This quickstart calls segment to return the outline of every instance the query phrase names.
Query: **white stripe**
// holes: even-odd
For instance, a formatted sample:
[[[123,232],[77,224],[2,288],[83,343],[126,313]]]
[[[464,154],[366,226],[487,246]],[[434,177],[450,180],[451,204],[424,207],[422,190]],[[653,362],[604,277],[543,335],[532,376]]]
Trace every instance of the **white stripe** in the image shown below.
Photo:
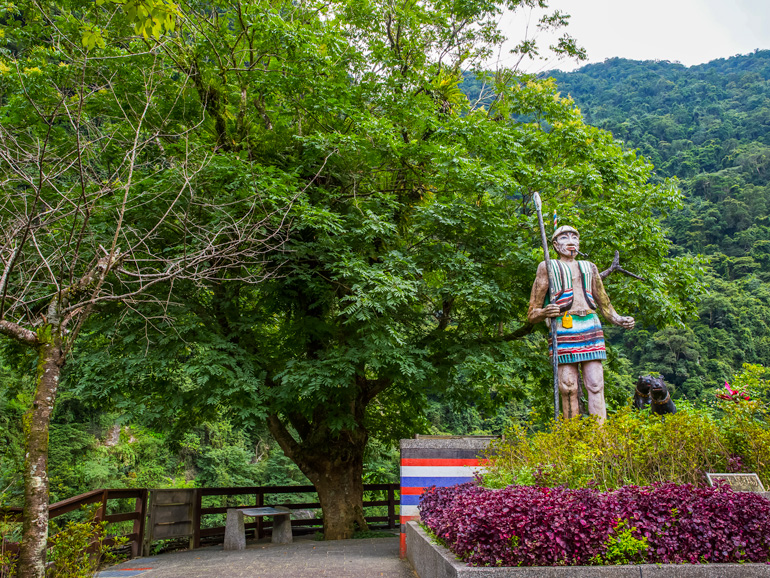
[[[417,505],[400,505],[400,511],[399,515],[404,516],[419,516],[419,510]]]
[[[433,478],[450,477],[471,477],[476,472],[485,470],[485,466],[401,466],[401,477],[429,477]]]
[[[592,269],[590,266],[590,262],[586,261],[578,261],[580,271],[581,271],[583,283],[583,287],[588,293],[592,293]]]

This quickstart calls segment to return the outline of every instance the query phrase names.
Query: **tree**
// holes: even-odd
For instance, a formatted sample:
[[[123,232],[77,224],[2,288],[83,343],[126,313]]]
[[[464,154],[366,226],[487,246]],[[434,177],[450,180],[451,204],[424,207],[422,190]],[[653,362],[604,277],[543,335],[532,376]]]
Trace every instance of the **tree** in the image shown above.
[[[24,418],[25,447],[23,532],[18,575],[44,577],[48,524],[48,431],[62,373],[85,323],[102,304],[120,302],[123,316],[150,302],[165,309],[174,283],[200,283],[219,276],[221,270],[238,271],[241,282],[258,282],[266,274],[260,266],[264,253],[279,250],[284,241],[283,212],[257,191],[247,198],[211,199],[198,194],[199,182],[209,174],[210,155],[196,148],[187,123],[202,123],[200,107],[190,108],[184,92],[155,52],[129,35],[146,22],[120,17],[110,5],[102,8],[77,3],[19,4],[7,20],[5,58],[0,64],[0,180],[4,189],[0,209],[0,334],[37,353],[33,403]],[[115,17],[111,33],[122,36],[111,49],[88,34],[96,34],[87,17]],[[106,48],[97,58],[90,52],[97,44]]]
[[[678,205],[678,195],[670,184],[650,185],[650,165],[613,141],[609,134],[585,125],[573,102],[558,95],[554,84],[508,70],[478,76],[484,87],[473,103],[460,91],[464,68],[478,68],[500,36],[495,23],[502,5],[474,2],[461,5],[397,3],[279,4],[232,2],[204,11],[194,4],[183,5],[179,36],[162,46],[184,83],[195,87],[218,162],[284,176],[301,192],[290,211],[291,232],[283,254],[266,256],[273,276],[258,286],[244,284],[235,273],[225,270],[205,288],[183,287],[172,312],[180,339],[152,349],[142,365],[134,362],[135,346],[106,327],[97,337],[110,343],[109,351],[92,350],[90,365],[114,368],[88,381],[101,392],[128,391],[197,415],[224,402],[244,420],[262,416],[281,447],[315,485],[323,508],[326,539],[350,538],[356,525],[364,527],[361,480],[365,447],[372,436],[389,441],[418,428],[429,392],[439,392],[447,399],[488,407],[524,393],[545,374],[543,335],[523,323],[533,276],[540,257],[531,195],[539,189],[549,210],[556,209],[583,231],[592,261],[610,264],[615,248],[621,251],[624,268],[645,274],[644,285],[625,277],[608,281],[617,307],[646,311],[648,321],[679,319],[694,308],[686,296],[698,277],[695,259],[671,259],[657,216]],[[206,184],[210,196],[224,186],[243,187],[222,177]],[[531,6],[535,2],[510,2],[508,8]]]

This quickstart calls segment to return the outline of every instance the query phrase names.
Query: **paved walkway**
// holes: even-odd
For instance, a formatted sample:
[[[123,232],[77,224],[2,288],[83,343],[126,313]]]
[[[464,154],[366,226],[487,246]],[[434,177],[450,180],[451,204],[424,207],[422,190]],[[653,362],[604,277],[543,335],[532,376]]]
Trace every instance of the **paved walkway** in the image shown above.
[[[131,560],[98,573],[97,578],[124,578],[135,576],[146,578],[308,578],[324,577],[349,578],[417,578],[409,563],[399,559],[399,538],[381,538],[337,541],[315,541],[308,537],[295,537],[295,542],[287,545],[274,545],[267,539],[248,543],[245,551],[224,551],[221,545]]]

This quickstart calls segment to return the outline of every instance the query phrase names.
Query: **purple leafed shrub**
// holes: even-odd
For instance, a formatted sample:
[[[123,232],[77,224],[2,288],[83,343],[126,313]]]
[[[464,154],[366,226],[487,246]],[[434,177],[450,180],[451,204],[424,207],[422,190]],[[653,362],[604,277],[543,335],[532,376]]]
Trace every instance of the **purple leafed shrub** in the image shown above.
[[[618,490],[607,492],[590,489],[547,488],[532,486],[512,486],[499,490],[484,489],[473,482],[446,488],[428,488],[420,500],[420,515],[424,524],[460,558],[474,566],[517,566],[582,565],[595,563],[606,556],[609,545],[619,538],[615,529],[621,521],[637,540],[647,539],[647,549],[624,562],[672,563],[687,562],[767,562],[770,558],[770,502],[757,494],[733,492],[729,487],[699,488],[689,485],[663,484],[647,487],[626,486]]]

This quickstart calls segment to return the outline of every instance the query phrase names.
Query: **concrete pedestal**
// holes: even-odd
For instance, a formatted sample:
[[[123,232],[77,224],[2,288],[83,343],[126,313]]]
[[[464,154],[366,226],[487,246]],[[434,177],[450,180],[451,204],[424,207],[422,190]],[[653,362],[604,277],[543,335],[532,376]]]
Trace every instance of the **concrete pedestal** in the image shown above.
[[[244,516],[255,517],[269,516],[273,518],[272,535],[272,543],[279,544],[285,544],[292,543],[293,539],[291,521],[291,510],[280,506],[275,508],[269,507],[256,508],[228,509],[225,529],[224,550],[245,550],[245,529]]]
[[[245,531],[244,516],[243,512],[237,509],[228,509],[225,530],[225,536],[223,550],[245,550]]]
[[[286,509],[286,514],[282,515],[277,514],[273,516],[272,537],[272,543],[279,544],[285,544],[292,543],[293,539],[290,510]],[[279,507],[278,509],[284,509]]]

